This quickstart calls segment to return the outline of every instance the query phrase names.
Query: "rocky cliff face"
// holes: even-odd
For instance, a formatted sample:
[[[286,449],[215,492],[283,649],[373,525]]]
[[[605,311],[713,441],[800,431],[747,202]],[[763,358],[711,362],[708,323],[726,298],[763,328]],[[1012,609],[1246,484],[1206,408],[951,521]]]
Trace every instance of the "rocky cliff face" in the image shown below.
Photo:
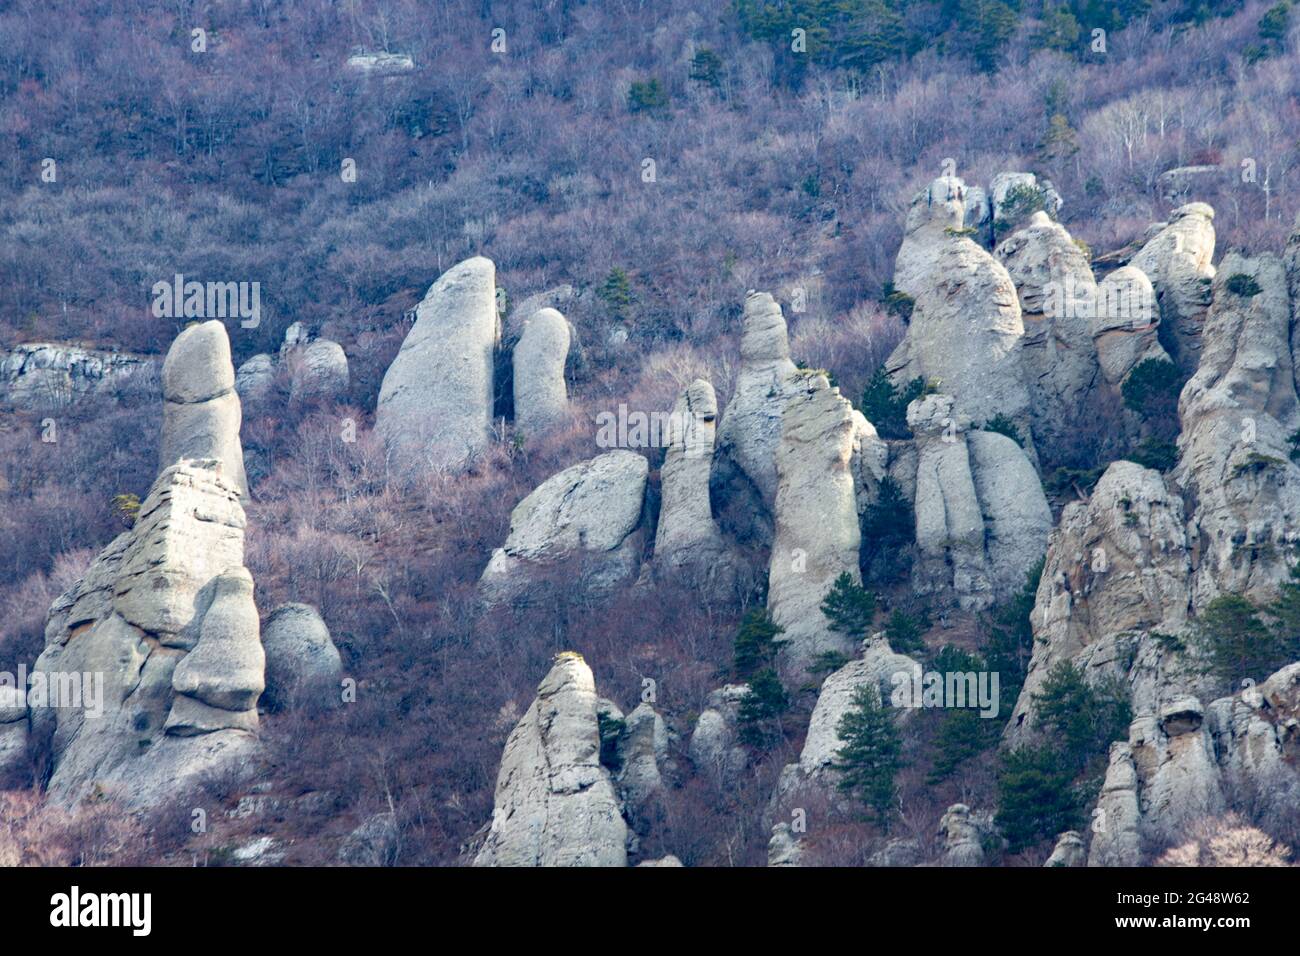
[[[86,398],[109,398],[127,392],[156,393],[159,365],[155,358],[113,351],[96,350],[51,343],[32,343],[17,346],[7,352],[0,352],[0,403],[35,412],[53,412]]]
[[[1167,341],[1172,344],[1172,358],[1187,374],[1197,369],[1200,353],[1200,336],[1210,299],[1211,283],[1216,273],[1212,262],[1215,246],[1214,211],[1208,204],[1197,202],[1178,207],[1169,219],[1130,261],[1129,265],[1142,271],[1151,281],[1157,294],[1162,323],[1167,326]]]

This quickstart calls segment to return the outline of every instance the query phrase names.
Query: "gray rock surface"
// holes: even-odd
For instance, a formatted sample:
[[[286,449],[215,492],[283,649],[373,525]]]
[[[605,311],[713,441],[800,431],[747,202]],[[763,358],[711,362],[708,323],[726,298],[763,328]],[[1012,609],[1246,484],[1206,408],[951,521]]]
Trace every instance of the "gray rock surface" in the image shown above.
[[[273,707],[301,707],[311,710],[324,709],[340,704],[341,657],[331,638],[329,630],[316,608],[306,604],[290,603],[276,608],[267,619],[262,638],[266,659],[266,690],[263,701]]]
[[[769,566],[768,609],[774,622],[785,630],[778,657],[779,670],[786,684],[796,686],[807,680],[807,668],[824,652],[852,653],[853,643],[849,637],[831,630],[819,607],[839,574],[848,573],[855,581],[860,579],[858,560],[860,538],[853,460],[854,448],[862,446],[856,435],[863,420],[822,374],[804,374],[799,391],[790,398],[783,413],[781,437],[776,456],[778,483],[775,499],[775,533]]]
[[[570,328],[567,319],[554,308],[543,308],[536,311],[525,323],[522,334],[512,353],[515,424],[527,436],[539,435],[565,420],[569,408],[565,375],[565,365],[570,347]]]
[[[741,345],[741,365],[732,394],[717,429],[717,446],[711,481],[715,497],[739,499],[737,510],[746,520],[737,532],[766,544],[772,537],[772,516],[777,487],[776,452],[781,434],[781,418],[787,400],[800,387],[796,367],[790,358],[786,324],[780,307],[769,293],[750,292],[746,297]]]
[[[627,450],[614,450],[561,471],[534,490],[512,511],[510,531],[504,546],[495,550],[480,580],[481,591],[489,604],[529,599],[552,566],[571,558],[582,560],[577,579],[566,577],[565,587],[578,586],[594,593],[606,592],[637,576],[643,543],[641,529],[645,490],[649,467],[646,457]]]
[[[260,353],[253,356],[243,363],[236,372],[235,389],[244,405],[262,402],[272,397],[275,380],[275,360],[270,354]]]
[[[340,845],[337,857],[340,863],[347,866],[376,867],[394,865],[400,850],[400,833],[394,814],[389,811],[370,816],[348,835]]]
[[[1118,388],[1135,366],[1146,360],[1172,361],[1158,339],[1160,316],[1153,286],[1144,272],[1133,266],[1124,266],[1108,274],[1098,286],[1095,314],[1091,324],[1091,332],[1103,376],[1110,385]]]
[[[349,382],[349,369],[347,357],[342,347],[336,342],[326,339],[317,339],[302,347],[292,358],[291,397],[298,399],[310,399],[315,398],[334,399],[346,394]]]
[[[734,684],[717,689],[709,695],[705,709],[700,713],[690,740],[688,752],[697,773],[708,774],[715,783],[725,787],[737,781],[748,765],[748,751],[738,743],[738,718],[740,702],[749,691],[748,685]]]
[[[417,319],[384,377],[376,410],[375,427],[387,446],[394,469],[406,476],[429,470],[462,470],[470,459],[488,447],[493,413],[494,389],[494,354],[499,336],[494,264],[484,257],[475,257],[450,268],[431,286],[416,311]]]
[[[1061,867],[1065,868],[1082,867],[1087,865],[1087,850],[1082,836],[1076,831],[1066,831],[1059,836],[1052,853],[1043,866],[1053,868]]]
[[[1193,372],[1199,363],[1201,331],[1210,301],[1210,286],[1216,272],[1212,262],[1216,239],[1213,224],[1214,210],[1206,203],[1194,202],[1176,209],[1170,218],[1128,263],[1148,275],[1156,292],[1162,321],[1168,327],[1166,341],[1172,343],[1171,357],[1187,374]]]
[[[99,556],[83,578],[51,606],[45,648],[32,670],[33,680],[50,684],[63,674],[103,674],[100,692],[43,701],[28,696],[33,746],[53,761],[48,793],[59,804],[73,804],[89,793],[108,792],[134,808],[153,806],[185,793],[209,774],[224,774],[236,779],[255,770],[257,753],[255,701],[262,688],[261,651],[250,577],[242,565],[244,517],[237,490],[224,475],[218,461],[184,461],[165,469],[142,505],[134,528],[118,536]]]
[[[160,471],[183,459],[220,459],[225,474],[245,499],[248,495],[240,433],[242,414],[231,357],[229,339],[221,321],[211,320],[187,326],[174,340],[163,365],[162,376],[164,406],[160,458]]]
[[[708,381],[696,379],[681,393],[674,408],[672,437],[661,468],[661,504],[655,542],[655,569],[660,578],[675,578],[714,587],[728,587],[735,581],[736,571],[733,555],[713,516],[710,495],[710,477],[715,441],[717,406],[714,390]]]
[[[1066,458],[1077,441],[1078,424],[1087,416],[1096,414],[1092,395],[1101,375],[1093,340],[1090,315],[1097,300],[1097,287],[1086,257],[1064,228],[1041,211],[1033,215],[1025,226],[998,245],[996,255],[1006,268],[1018,291],[1023,325],[1022,356],[1026,382],[1031,398],[1030,411],[1036,443],[1056,460]]]
[[[932,253],[932,274],[916,295],[910,324],[903,340],[886,361],[886,370],[895,383],[902,384],[919,377],[952,397],[957,415],[977,424],[990,422],[999,414],[1011,419],[1026,442],[1026,451],[1036,465],[1029,398],[1022,352],[1024,329],[1016,288],[1005,268],[975,242],[960,236],[947,236]]]
[[[1290,435],[1300,428],[1300,404],[1297,400],[1290,345],[1291,314],[1286,276],[1280,259],[1267,254],[1250,260],[1233,253],[1224,258],[1215,281],[1213,303],[1200,338],[1202,362],[1180,396],[1180,459],[1172,477],[1194,506],[1189,516],[1189,547],[1194,555],[1192,601],[1198,611],[1221,593],[1241,594],[1256,601],[1267,601],[1289,577],[1292,553],[1300,540],[1300,466],[1291,460]],[[1260,290],[1252,295],[1235,294],[1227,288],[1233,276],[1244,277]]]
[[[939,252],[948,245],[952,232],[966,228],[968,188],[961,178],[943,175],[935,180],[913,198],[906,218],[904,235],[895,264],[894,289],[915,299],[933,283],[929,273],[934,269]],[[971,204],[972,209],[978,208],[978,201]]]
[[[562,654],[538,688],[538,694],[507,740],[497,781],[492,822],[486,838],[473,863],[477,866],[626,866],[628,830],[609,771],[601,764],[595,681],[589,666],[576,654]]]
[[[55,412],[84,399],[96,399],[138,392],[153,394],[157,391],[159,366],[156,359],[122,352],[89,349],[59,343],[25,343],[0,354],[0,404],[38,412]]]

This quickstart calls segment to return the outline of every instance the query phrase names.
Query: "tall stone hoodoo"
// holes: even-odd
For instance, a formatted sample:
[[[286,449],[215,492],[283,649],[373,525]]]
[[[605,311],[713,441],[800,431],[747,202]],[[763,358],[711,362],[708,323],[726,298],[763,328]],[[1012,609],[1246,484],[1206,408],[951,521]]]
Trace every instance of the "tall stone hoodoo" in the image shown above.
[[[160,470],[184,459],[219,459],[225,475],[243,497],[247,499],[248,491],[240,434],[242,415],[240,399],[235,390],[235,377],[228,336],[221,321],[212,320],[188,326],[174,340],[164,361],[162,373],[164,408],[160,454]]]
[[[735,570],[731,553],[712,514],[709,484],[713,457],[717,402],[710,382],[697,378],[682,392],[675,405],[672,417],[672,434],[661,471],[662,502],[655,542],[655,564],[658,575],[687,576],[691,581],[724,583],[734,580]]]
[[[1022,359],[1031,400],[1030,409],[1035,439],[1056,461],[1065,456],[1077,433],[1074,427],[1082,416],[1096,414],[1091,405],[1100,370],[1092,336],[1091,320],[1097,297],[1097,287],[1086,257],[1062,225],[1054,222],[1041,210],[1032,216],[1027,225],[998,245],[996,253],[1017,288],[1023,324]]]
[[[216,460],[186,460],[164,469],[141,507],[135,525],[104,549],[83,578],[52,605],[46,627],[46,647],[33,668],[32,686],[54,684],[61,675],[104,674],[100,707],[86,696],[55,701],[29,695],[30,718],[35,747],[49,750],[54,767],[48,790],[55,800],[71,804],[96,787],[134,807],[153,805],[179,795],[209,773],[250,771],[256,751],[257,699],[263,689],[263,658],[250,576],[243,566],[244,516],[238,492]]]
[[[527,436],[538,435],[562,421],[568,412],[568,398],[565,377],[565,365],[570,346],[570,328],[567,319],[554,308],[543,308],[536,311],[526,322],[521,336],[512,353],[514,406],[516,426]]]
[[[1256,601],[1267,601],[1289,576],[1293,550],[1300,541],[1300,466],[1291,460],[1290,436],[1300,427],[1300,404],[1297,400],[1290,345],[1291,316],[1286,274],[1279,258],[1268,254],[1251,260],[1232,253],[1224,257],[1214,284],[1214,298],[1201,337],[1200,368],[1183,389],[1179,404],[1181,422],[1180,462],[1172,475],[1194,507],[1189,517],[1189,546],[1194,554],[1192,601],[1198,611],[1221,593],[1241,594]]]
[[[913,198],[907,215],[903,240],[896,259],[894,279],[894,289],[915,299],[931,284],[930,273],[935,268],[937,252],[946,246],[952,232],[965,228],[966,206],[969,191],[962,179],[954,176],[941,176]]]
[[[737,501],[736,511],[743,526],[736,529],[742,537],[753,537],[766,544],[772,537],[771,517],[777,488],[775,453],[781,434],[781,417],[788,398],[798,390],[797,369],[790,358],[786,323],[780,307],[769,293],[750,292],[744,305],[744,325],[741,342],[741,366],[733,392],[717,431],[717,449],[711,481],[717,495]]]
[[[614,450],[554,474],[533,491],[512,511],[510,532],[504,545],[495,550],[480,579],[480,590],[489,604],[531,600],[549,585],[551,572],[565,564],[563,585],[601,594],[637,576],[643,547],[643,510],[649,466],[646,457],[627,450]],[[566,566],[569,561],[578,561],[578,568]]]
[[[1158,339],[1160,315],[1153,286],[1145,273],[1133,266],[1126,266],[1109,273],[1097,287],[1096,309],[1091,324],[1091,332],[1102,373],[1107,383],[1118,389],[1134,367],[1146,360],[1172,361]]]
[[[853,463],[854,448],[860,446],[859,432],[866,427],[865,420],[822,374],[804,374],[799,391],[786,404],[776,462],[775,534],[769,566],[768,607],[774,622],[785,630],[779,659],[783,680],[796,686],[807,680],[807,667],[825,652],[852,653],[852,639],[831,630],[819,607],[837,577],[846,572],[858,581],[860,534]]]
[[[1214,210],[1206,203],[1194,202],[1178,208],[1129,263],[1149,277],[1156,292],[1162,321],[1168,327],[1166,341],[1170,343],[1172,358],[1187,375],[1198,367],[1200,351],[1200,335],[1210,301],[1211,283],[1216,273],[1212,262],[1216,239],[1213,224]]]
[[[397,472],[408,475],[427,469],[462,470],[470,459],[488,446],[493,415],[494,389],[494,355],[499,336],[494,264],[484,257],[475,257],[450,268],[431,286],[416,311],[416,321],[384,377],[377,404],[375,423]]]
[[[928,395],[910,404],[907,421],[914,434],[917,453],[914,504],[918,561],[913,573],[914,590],[923,595],[952,595],[962,609],[978,610],[1011,596],[1023,586],[1026,574],[1043,554],[1052,527],[1051,512],[1031,462],[1015,441],[1001,434],[969,429],[969,421],[954,410],[954,400],[948,395]]]
[[[1022,351],[1024,328],[1016,288],[1005,268],[979,245],[959,234],[949,234],[932,250],[932,272],[917,293],[906,336],[886,362],[886,371],[897,384],[920,377],[953,398],[953,411],[979,426],[1001,415],[1013,422],[1025,441],[1031,460],[1038,462],[1032,439],[1029,392],[1026,385]]]
[[[507,740],[497,781],[491,825],[485,841],[474,860],[476,866],[627,866],[628,829],[610,771],[600,763],[601,745],[597,695],[592,671],[579,655],[563,653],[538,688],[538,694]]]

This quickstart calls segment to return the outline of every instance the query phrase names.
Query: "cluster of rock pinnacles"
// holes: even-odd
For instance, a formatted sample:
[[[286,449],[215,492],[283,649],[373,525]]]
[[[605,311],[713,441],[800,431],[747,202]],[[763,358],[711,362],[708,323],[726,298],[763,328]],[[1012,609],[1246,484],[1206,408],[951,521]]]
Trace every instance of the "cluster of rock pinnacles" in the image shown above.
[[[703,588],[743,588],[766,573],[767,611],[784,632],[778,662],[782,681],[796,687],[829,652],[849,660],[822,682],[799,761],[785,768],[765,812],[771,865],[799,865],[805,846],[781,815],[811,790],[834,801],[839,722],[864,684],[888,700],[895,675],[920,669],[878,633],[856,646],[828,623],[819,605],[841,574],[860,583],[861,519],[890,478],[912,503],[915,523],[911,587],[935,606],[977,612],[1013,596],[1045,555],[1032,621],[1035,638],[1029,676],[1003,736],[1010,747],[1040,735],[1033,696],[1058,660],[1123,680],[1135,715],[1127,742],[1114,744],[1098,808],[1109,822],[1092,833],[1062,833],[1052,865],[1132,865],[1200,817],[1250,801],[1262,825],[1300,799],[1300,662],[1237,695],[1210,699],[1203,678],[1171,641],[1220,593],[1267,599],[1290,574],[1287,556],[1300,538],[1300,473],[1287,440],[1300,426],[1291,330],[1300,300],[1300,231],[1281,256],[1228,256],[1214,268],[1213,209],[1198,202],[1177,209],[1098,282],[1087,256],[1054,216],[1061,198],[1026,173],[1006,173],[985,190],[942,176],[913,199],[897,261],[895,288],[913,300],[906,336],[885,364],[892,381],[932,383],[905,411],[911,439],[885,439],[824,374],[795,366],[780,303],[763,291],[745,297],[738,372],[724,410],[707,380],[690,381],[679,393],[663,459],[657,520],[646,505],[650,461],[632,449],[614,449],[553,474],[514,508],[506,541],[489,556],[479,584],[484,606],[531,601],[554,583],[553,568],[593,597],[670,578]],[[241,402],[265,401],[281,363],[291,363],[294,393],[340,395],[348,388],[347,359],[338,345],[293,328],[280,357],[256,356],[234,373],[224,326],[206,321],[180,333],[163,364],[162,469],[135,522],[52,607],[37,672],[100,670],[107,674],[106,716],[91,720],[80,707],[28,708],[20,695],[0,702],[0,759],[9,770],[31,749],[51,755],[50,796],[69,803],[106,786],[137,807],[163,801],[216,769],[255,766],[259,697],[280,707],[336,693],[342,664],[316,611],[302,604],[277,609],[263,632],[243,554],[247,482],[240,443]],[[492,817],[471,848],[475,865],[679,865],[674,858],[642,859],[635,825],[645,808],[682,775],[665,722],[647,702],[626,714],[598,693],[593,672],[578,654],[561,654],[504,746]],[[497,359],[509,346],[516,428],[535,436],[572,420],[565,371],[577,338],[559,309],[572,289],[526,299],[502,330],[493,262],[479,256],[450,268],[429,289],[380,390],[374,423],[396,477],[463,470],[492,443]],[[1063,460],[1077,428],[1147,359],[1175,362],[1190,377],[1179,402],[1178,464],[1167,476],[1129,461],[1111,463],[1088,498],[1066,505],[1055,525],[1040,477],[1041,462]],[[724,685],[711,694],[686,747],[694,772],[733,782],[748,769],[736,727],[746,685]],[[940,821],[944,863],[978,865],[995,832],[989,811],[954,804]],[[1011,190],[1028,184],[1046,198],[1046,210],[1011,224],[999,212]],[[872,858],[883,866],[917,862],[919,848],[895,839]],[[617,762],[601,761],[601,724],[621,720]],[[1145,319],[1094,306],[1127,296],[1152,306]],[[740,501],[744,527],[721,526],[718,499]],[[982,427],[1001,415],[1022,440]],[[1248,275],[1255,294],[1239,295],[1226,279]]]

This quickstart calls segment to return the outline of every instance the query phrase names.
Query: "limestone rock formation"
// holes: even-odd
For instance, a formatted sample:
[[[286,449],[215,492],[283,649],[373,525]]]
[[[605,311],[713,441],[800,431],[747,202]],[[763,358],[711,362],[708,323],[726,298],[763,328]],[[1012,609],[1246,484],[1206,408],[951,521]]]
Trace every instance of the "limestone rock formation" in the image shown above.
[[[1031,461],[1037,462],[1030,417],[1030,400],[1022,351],[1024,328],[1016,288],[1005,268],[977,244],[962,236],[949,236],[931,252],[932,274],[917,292],[911,320],[904,338],[886,362],[886,371],[897,384],[921,378],[952,397],[957,414],[976,424],[988,423],[1001,414],[1013,422],[1022,436]]]
[[[991,182],[989,190],[996,238],[1002,238],[999,234],[1015,227],[1020,213],[1019,204],[1016,200],[1018,191],[1032,190],[1041,201],[1043,210],[1054,219],[1064,202],[1049,180],[1039,180],[1034,174],[1023,172],[1003,172],[996,175]]]
[[[1135,366],[1146,360],[1172,361],[1158,339],[1160,315],[1153,286],[1144,272],[1134,266],[1124,266],[1108,274],[1098,286],[1091,332],[1103,376],[1111,386],[1119,387]]]
[[[31,411],[48,412],[59,411],[71,404],[86,398],[108,397],[130,392],[153,393],[157,386],[158,363],[155,359],[117,351],[95,350],[62,344],[28,343],[15,346],[7,352],[0,352],[0,403]]]
[[[1168,342],[1172,343],[1171,357],[1187,373],[1193,372],[1199,363],[1201,330],[1210,301],[1210,286],[1216,272],[1212,262],[1215,247],[1214,210],[1206,203],[1194,202],[1176,209],[1170,218],[1131,260],[1129,264],[1147,274],[1156,292],[1162,321],[1168,328]]]
[[[961,178],[953,176],[941,176],[913,198],[907,215],[903,240],[895,262],[894,289],[915,299],[933,283],[930,274],[936,264],[939,252],[948,245],[953,232],[967,227],[967,212],[968,188]],[[972,209],[979,208],[977,198],[971,204]]]
[[[272,356],[266,353],[260,353],[251,357],[239,367],[236,373],[235,389],[243,404],[247,405],[265,401],[271,397],[275,382],[275,362]]]
[[[1064,868],[1081,867],[1086,866],[1087,860],[1087,850],[1082,835],[1076,831],[1066,831],[1059,836],[1052,853],[1043,866],[1051,868],[1060,867]]]
[[[1137,774],[1131,747],[1125,742],[1115,742],[1111,747],[1108,766],[1099,800],[1093,816],[1092,838],[1088,856],[1088,867],[1114,867],[1139,865],[1142,855],[1139,827],[1141,817],[1137,789]]]
[[[0,788],[17,788],[30,781],[31,773],[28,750],[29,733],[26,688],[5,685],[0,687]]]
[[[1281,261],[1271,254],[1248,260],[1234,253],[1225,257],[1214,283],[1214,300],[1201,337],[1201,366],[1184,388],[1179,404],[1181,422],[1180,461],[1172,476],[1195,507],[1189,516],[1189,547],[1194,555],[1192,601],[1198,611],[1221,593],[1239,594],[1266,602],[1289,576],[1291,553],[1300,541],[1300,467],[1291,460],[1289,437],[1300,425],[1300,404],[1297,400],[1290,345],[1291,314],[1286,276]]]
[[[493,817],[487,837],[473,862],[477,866],[626,866],[628,831],[610,773],[600,762],[600,739],[594,678],[588,665],[577,654],[562,654],[538,688],[538,694],[507,740],[497,781]]]
[[[751,536],[765,543],[772,539],[772,513],[777,489],[776,450],[780,440],[782,414],[787,400],[799,387],[796,367],[790,358],[786,323],[780,307],[769,293],[750,292],[745,300],[740,369],[732,396],[717,429],[717,448],[711,480],[715,498],[739,500],[735,510],[746,522],[738,530],[742,538]]]
[[[28,694],[33,746],[49,753],[54,769],[47,789],[54,800],[71,804],[96,788],[118,795],[128,806],[153,806],[182,793],[212,772],[248,773],[256,755],[257,697],[263,688],[262,657],[251,580],[243,566],[244,515],[237,490],[225,475],[218,460],[186,461],[163,470],[141,508],[134,528],[118,536],[98,557],[84,577],[51,606],[44,649],[32,671],[32,687],[54,685],[62,675],[103,674],[98,691],[73,698]]]
[[[494,264],[484,257],[475,257],[450,268],[431,286],[416,311],[416,321],[384,377],[376,410],[375,427],[385,442],[396,471],[408,475],[427,469],[461,469],[488,445],[493,414],[494,390],[494,354],[499,335]]]
[[[235,377],[226,329],[220,321],[211,320],[186,327],[174,340],[163,365],[162,376],[164,407],[160,459],[160,471],[183,459],[220,459],[225,475],[245,499],[248,493],[240,435],[242,415],[240,399],[235,390]]]
[[[1031,619],[1035,638],[1028,674],[1007,735],[1019,741],[1034,724],[1032,699],[1057,661],[1071,660],[1090,676],[1108,674],[1130,681],[1135,713],[1155,711],[1162,688],[1184,682],[1178,655],[1166,652],[1153,634],[1179,634],[1188,620],[1190,566],[1181,497],[1170,491],[1160,473],[1127,461],[1113,462],[1095,486],[1090,501],[1067,504],[1051,537]]]
[[[326,339],[317,339],[307,344],[292,359],[291,397],[298,399],[323,398],[338,398],[347,392],[349,380],[349,369],[347,357],[342,347],[336,342]]]
[[[565,373],[565,365],[570,346],[570,328],[567,319],[554,308],[543,308],[535,312],[526,322],[521,336],[513,351],[513,389],[516,426],[527,436],[540,434],[564,420],[569,409]]]
[[[266,682],[265,703],[276,708],[300,706],[312,710],[336,706],[340,701],[341,657],[331,638],[330,633],[316,608],[306,604],[290,603],[276,608],[267,619],[262,638],[266,659]]]
[[[748,751],[739,744],[738,727],[739,704],[749,692],[748,685],[726,685],[709,694],[705,709],[700,713],[690,740],[688,752],[697,773],[706,773],[722,787],[738,780],[748,765]]]
[[[943,841],[941,865],[949,867],[976,867],[984,865],[986,857],[985,842],[996,838],[996,831],[987,813],[973,813],[969,806],[959,803],[949,807],[941,819],[939,827],[939,836]]]
[[[890,706],[893,693],[902,682],[912,680],[921,670],[920,664],[908,656],[892,651],[882,632],[863,642],[863,653],[826,678],[821,687],[809,724],[799,763],[804,779],[810,779],[826,772],[835,760],[837,752],[844,744],[837,731],[840,721],[853,707],[853,698],[860,687],[867,686],[874,688],[883,706]],[[900,707],[896,720],[899,725],[905,724],[916,711]]]
[[[717,405],[714,390],[708,381],[696,379],[681,393],[673,410],[671,440],[661,468],[661,505],[655,541],[655,572],[662,577],[675,577],[716,587],[729,587],[735,580],[736,570],[732,554],[713,516],[710,497],[710,476],[713,457]]]
[[[1034,468],[1016,442],[998,433],[968,430],[968,421],[955,411],[952,396],[935,394],[918,399],[908,407],[908,420],[917,450],[914,504],[918,561],[913,576],[914,589],[921,595],[951,595],[962,608],[979,609],[1011,596],[1023,586],[1027,572],[1043,554],[1051,528],[1051,514]]]
[[[1054,222],[1041,210],[1032,216],[1026,226],[1003,241],[995,251],[1017,288],[1024,331],[1022,351],[1025,379],[1031,398],[1030,410],[1035,440],[1058,460],[1069,453],[1080,417],[1095,413],[1091,405],[1100,370],[1093,341],[1090,316],[1097,297],[1097,288],[1087,258],[1062,225]]]
[[[643,544],[642,517],[649,466],[646,457],[627,450],[614,450],[556,473],[531,493],[512,511],[510,532],[504,546],[495,550],[481,578],[480,587],[489,604],[529,599],[545,582],[548,569],[574,558],[580,561],[576,579],[566,573],[564,587],[578,586],[593,593],[605,592],[637,576]]]
[[[798,867],[802,865],[803,850],[801,842],[795,835],[788,823],[778,823],[772,829],[772,835],[769,841],[767,863],[768,867]]]
[[[631,815],[641,815],[661,796],[666,786],[665,774],[669,766],[669,732],[664,721],[648,702],[642,702],[624,718],[624,729],[617,746],[619,768],[616,778],[617,788]]]
[[[786,684],[799,685],[807,679],[807,668],[825,652],[852,653],[851,639],[831,630],[819,607],[839,574],[848,573],[856,580],[860,577],[858,557],[860,540],[853,458],[863,420],[822,374],[800,375],[800,389],[787,402],[782,418],[782,430],[776,456],[775,534],[769,566],[768,608],[773,621],[785,630],[778,658],[779,669]]]

